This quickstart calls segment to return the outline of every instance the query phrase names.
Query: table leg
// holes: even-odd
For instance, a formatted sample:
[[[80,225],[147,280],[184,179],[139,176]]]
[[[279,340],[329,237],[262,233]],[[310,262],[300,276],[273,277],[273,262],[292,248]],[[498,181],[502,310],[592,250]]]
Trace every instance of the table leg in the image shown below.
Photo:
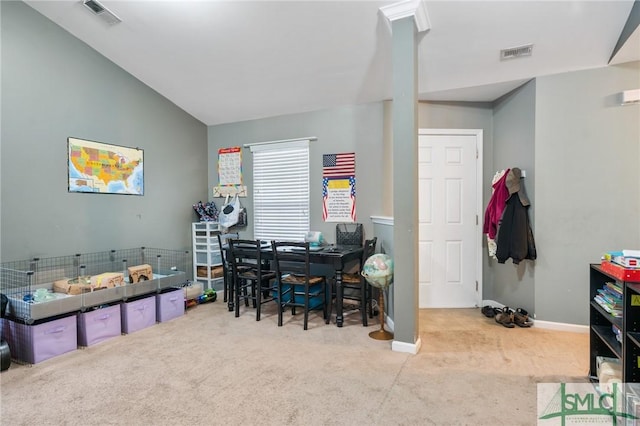
[[[343,291],[342,274],[342,270],[335,270],[336,296],[336,323],[339,328],[343,326]]]

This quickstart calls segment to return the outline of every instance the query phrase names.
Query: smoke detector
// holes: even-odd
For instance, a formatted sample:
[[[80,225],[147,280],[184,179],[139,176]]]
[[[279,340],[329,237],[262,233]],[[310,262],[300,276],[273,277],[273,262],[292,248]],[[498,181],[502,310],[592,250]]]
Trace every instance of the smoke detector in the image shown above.
[[[112,25],[122,22],[122,20],[116,15],[96,0],[83,0],[83,5],[93,12],[95,15],[99,17],[109,24]]]
[[[533,44],[526,45],[509,48],[503,49],[500,52],[500,60],[512,59],[525,56],[531,56],[532,52]]]

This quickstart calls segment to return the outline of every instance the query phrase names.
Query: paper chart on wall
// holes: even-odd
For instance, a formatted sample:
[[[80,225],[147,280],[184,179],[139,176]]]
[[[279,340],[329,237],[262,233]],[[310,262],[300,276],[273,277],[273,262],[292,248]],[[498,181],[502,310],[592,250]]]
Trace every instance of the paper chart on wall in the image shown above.
[[[241,147],[232,147],[230,148],[221,148],[218,152],[218,186],[242,185],[242,164]]]

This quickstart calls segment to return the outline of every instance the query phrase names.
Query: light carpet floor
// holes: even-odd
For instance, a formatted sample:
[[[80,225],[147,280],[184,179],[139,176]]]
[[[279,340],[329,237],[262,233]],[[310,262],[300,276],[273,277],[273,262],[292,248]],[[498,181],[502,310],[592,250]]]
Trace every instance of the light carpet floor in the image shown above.
[[[184,316],[29,366],[13,363],[10,369],[0,374],[0,421],[2,425],[438,425],[530,425],[536,423],[536,383],[585,381],[588,373],[588,334],[521,328],[508,329],[483,316],[478,309],[421,310],[419,319],[422,348],[417,355],[391,352],[391,342],[371,339],[367,333],[380,328],[375,317],[367,328],[360,326],[358,312],[348,313],[343,328],[325,324],[319,315],[311,315],[309,330],[302,330],[302,316],[286,314],[284,327],[278,327],[274,306],[266,306],[261,322],[255,322],[255,310],[243,307],[240,318],[235,318],[221,301],[190,308]]]

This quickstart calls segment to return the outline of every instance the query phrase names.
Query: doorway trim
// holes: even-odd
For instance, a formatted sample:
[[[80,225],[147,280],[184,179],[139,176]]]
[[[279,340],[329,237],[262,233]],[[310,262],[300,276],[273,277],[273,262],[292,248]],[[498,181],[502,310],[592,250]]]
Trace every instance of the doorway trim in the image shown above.
[[[476,303],[479,308],[482,304],[483,296],[482,246],[482,223],[484,219],[483,210],[483,129],[454,129],[432,128],[420,128],[418,132],[418,136],[431,135],[447,135],[456,136],[460,135],[469,136],[476,136],[476,230],[477,228],[475,244],[477,248],[476,261],[476,280],[477,284],[476,299]]]

